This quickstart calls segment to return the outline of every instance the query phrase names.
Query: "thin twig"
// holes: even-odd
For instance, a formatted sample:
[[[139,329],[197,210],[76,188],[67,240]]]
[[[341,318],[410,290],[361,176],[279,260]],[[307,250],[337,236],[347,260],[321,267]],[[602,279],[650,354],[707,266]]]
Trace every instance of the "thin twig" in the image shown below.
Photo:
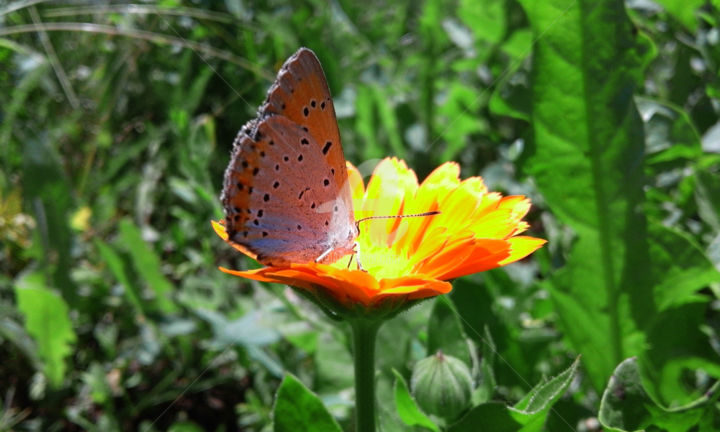
[[[145,40],[159,44],[175,45],[201,52],[212,57],[218,58],[237,65],[256,74],[270,81],[274,79],[273,75],[267,71],[243,58],[234,55],[226,51],[219,50],[209,45],[157,33],[134,29],[123,29],[107,25],[88,23],[63,22],[22,25],[0,28],[0,36],[24,33],[30,33],[42,31],[70,31],[107,34]]]
[[[9,6],[2,10],[0,10],[0,17],[21,9],[40,3],[45,2],[49,0],[27,0],[25,1],[21,1],[11,2]]]
[[[46,32],[42,30],[38,31],[38,35],[47,55],[51,65],[72,108],[76,110],[80,108],[80,104],[78,98],[66,73]],[[35,6],[29,7],[29,12],[32,20],[35,25],[41,25],[42,23],[38,14]]]
[[[170,15],[202,19],[225,23],[232,23],[237,21],[237,19],[228,14],[194,8],[170,6],[150,5],[122,4],[116,4],[112,5],[86,5],[80,6],[60,7],[44,11],[44,16],[51,17],[74,16],[79,15],[90,14],[94,15],[99,14],[119,13],[123,14],[158,15]]]

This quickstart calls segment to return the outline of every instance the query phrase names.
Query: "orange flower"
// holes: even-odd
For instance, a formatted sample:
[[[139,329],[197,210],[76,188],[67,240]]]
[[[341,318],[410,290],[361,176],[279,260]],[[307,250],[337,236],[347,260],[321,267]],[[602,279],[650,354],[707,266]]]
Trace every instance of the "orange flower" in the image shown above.
[[[365,189],[359,171],[348,162],[348,175],[352,191],[356,220],[369,216],[412,214],[438,210],[441,214],[424,217],[368,220],[361,223],[357,240],[358,256],[365,271],[359,270],[355,264],[348,269],[349,255],[331,264],[303,263],[245,271],[237,271],[221,268],[226,273],[260,281],[282,283],[328,296],[343,305],[371,307],[387,300],[401,303],[448,293],[451,289],[450,279],[495,268],[522,259],[543,245],[545,240],[519,235],[529,227],[522,219],[530,208],[530,201],[522,196],[502,196],[498,193],[488,191],[480,177],[472,177],[463,181],[459,180],[459,166],[455,163],[445,163],[432,172],[420,185],[416,176],[401,160],[387,158],[377,166]],[[222,224],[214,221],[212,226],[220,237],[227,241],[228,237]],[[239,250],[247,254],[242,246],[233,245]]]

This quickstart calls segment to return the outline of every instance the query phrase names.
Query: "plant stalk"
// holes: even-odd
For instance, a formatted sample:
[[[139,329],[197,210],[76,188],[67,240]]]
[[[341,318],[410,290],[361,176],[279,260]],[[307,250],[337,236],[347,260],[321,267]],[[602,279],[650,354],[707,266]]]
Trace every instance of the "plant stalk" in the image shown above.
[[[375,345],[377,333],[382,321],[358,319],[351,321],[354,364],[355,380],[356,416],[356,432],[375,432],[376,428],[375,399]]]

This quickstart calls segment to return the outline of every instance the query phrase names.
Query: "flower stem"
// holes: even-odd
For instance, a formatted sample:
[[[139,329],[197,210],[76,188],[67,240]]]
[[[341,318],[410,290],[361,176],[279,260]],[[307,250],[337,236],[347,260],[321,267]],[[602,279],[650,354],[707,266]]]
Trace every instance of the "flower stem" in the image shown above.
[[[376,321],[364,319],[351,320],[354,362],[356,411],[356,432],[375,432],[376,427],[375,404],[375,344],[377,332],[382,321]]]

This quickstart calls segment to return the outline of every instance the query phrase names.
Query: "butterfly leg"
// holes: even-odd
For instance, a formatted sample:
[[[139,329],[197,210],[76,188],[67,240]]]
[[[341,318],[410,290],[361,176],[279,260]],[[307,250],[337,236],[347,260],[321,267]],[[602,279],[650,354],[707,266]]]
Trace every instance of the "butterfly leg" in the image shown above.
[[[326,250],[319,256],[315,259],[315,263],[319,263],[329,255],[329,254],[335,249],[331,247]]]
[[[356,261],[358,269],[364,272],[368,272],[362,266],[360,259],[360,250],[359,243],[355,242],[353,248]],[[350,262],[349,261],[348,268],[350,264]]]

